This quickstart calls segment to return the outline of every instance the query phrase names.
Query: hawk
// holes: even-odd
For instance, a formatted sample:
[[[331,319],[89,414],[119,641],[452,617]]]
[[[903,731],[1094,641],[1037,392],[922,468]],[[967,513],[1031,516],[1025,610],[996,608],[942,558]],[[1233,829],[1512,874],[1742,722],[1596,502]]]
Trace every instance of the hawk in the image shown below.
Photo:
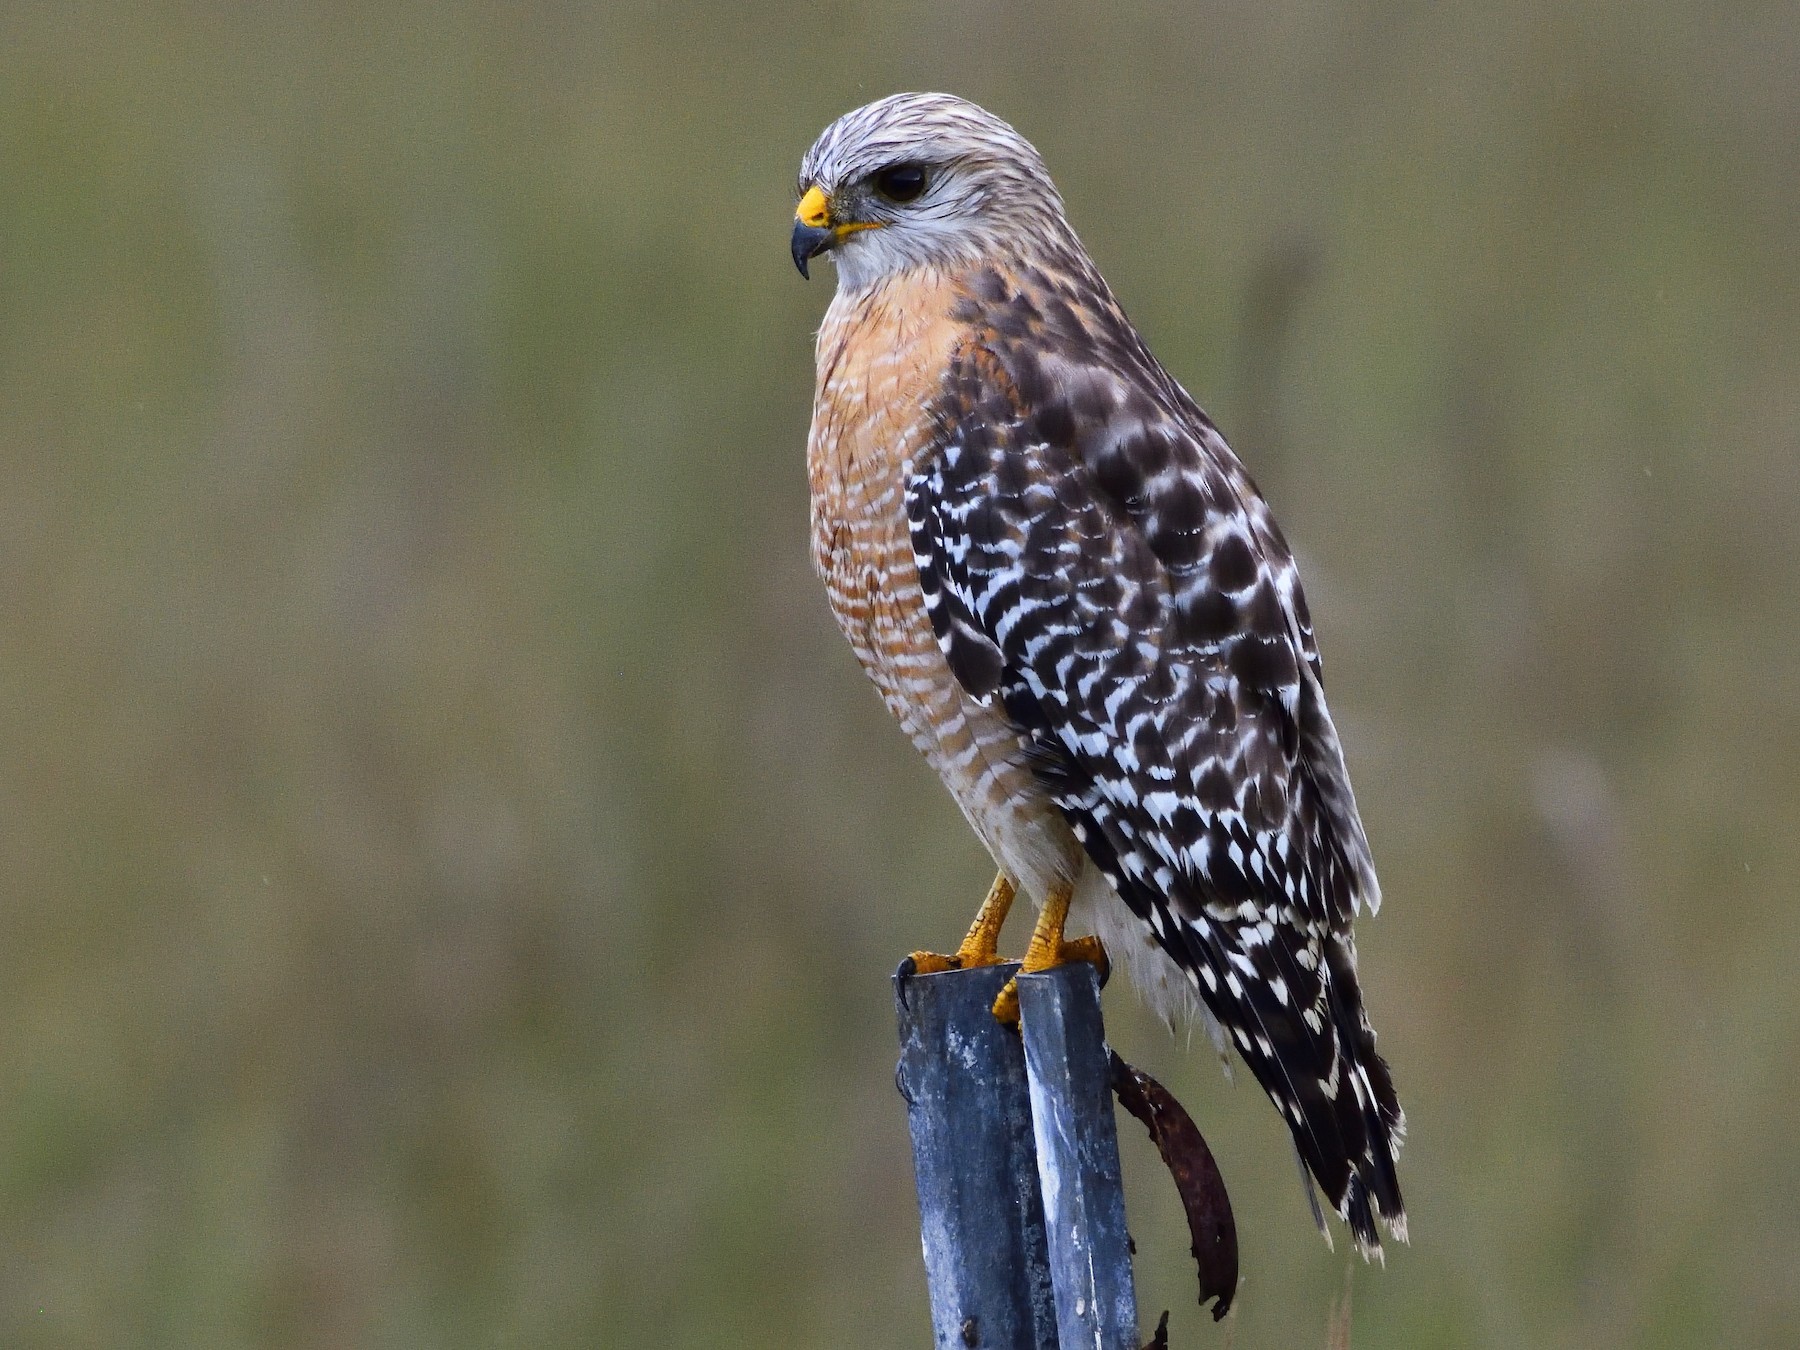
[[[1379,904],[1379,886],[1322,683],[1320,658],[1293,555],[1248,473],[1206,414],[1146,348],[1073,231],[1039,153],[1008,124],[974,104],[945,94],[898,94],[847,113],[824,131],[802,161],[791,255],[804,277],[811,259],[829,253],[839,282],[817,338],[817,384],[808,447],[813,553],[837,621],[891,712],[941,777],[1000,871],[956,955],[915,957],[921,970],[994,963],[1005,913],[1019,890],[1041,907],[1023,962],[1029,972],[1071,959],[1116,960],[1166,1019],[1200,1014],[1223,1054],[1232,1044],[1287,1122],[1301,1160],[1366,1257],[1381,1254],[1377,1221],[1403,1242],[1407,1225],[1394,1164],[1405,1122],[1360,994],[1352,917]],[[994,1011],[1016,1019],[1016,990],[1007,989]],[[1066,940],[1066,923],[1098,936]]]

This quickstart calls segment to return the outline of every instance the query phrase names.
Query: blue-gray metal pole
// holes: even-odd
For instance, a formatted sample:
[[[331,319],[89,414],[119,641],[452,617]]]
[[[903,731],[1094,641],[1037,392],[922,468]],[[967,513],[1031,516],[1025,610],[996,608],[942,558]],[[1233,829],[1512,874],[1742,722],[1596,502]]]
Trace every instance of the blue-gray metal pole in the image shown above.
[[[1060,1345],[1071,1350],[1138,1350],[1137,1313],[1115,1125],[1110,1065],[1101,1018],[1098,975],[1091,964],[1076,962],[1018,979],[1021,1019]]]
[[[1016,964],[919,976],[897,973],[895,983],[901,1050],[896,1082],[906,1102],[912,1141],[935,1345],[948,1350],[1057,1350],[1059,1344],[1023,1054],[1019,1036],[993,1018],[991,1004]]]

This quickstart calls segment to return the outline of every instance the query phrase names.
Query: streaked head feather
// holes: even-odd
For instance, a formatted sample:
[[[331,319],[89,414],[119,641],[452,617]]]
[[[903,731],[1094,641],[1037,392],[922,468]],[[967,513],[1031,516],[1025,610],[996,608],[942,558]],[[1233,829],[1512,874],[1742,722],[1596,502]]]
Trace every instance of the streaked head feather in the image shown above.
[[[1062,200],[1037,150],[1009,124],[970,101],[943,93],[906,93],[890,96],[847,113],[827,127],[803,159],[797,190],[818,186],[831,202],[833,218],[874,225],[847,236],[832,250],[842,286],[855,290],[895,273],[922,266],[949,267],[1031,249],[1038,242],[1070,240]],[[903,204],[883,200],[870,181],[883,169],[901,163],[925,168],[927,188],[917,200]]]

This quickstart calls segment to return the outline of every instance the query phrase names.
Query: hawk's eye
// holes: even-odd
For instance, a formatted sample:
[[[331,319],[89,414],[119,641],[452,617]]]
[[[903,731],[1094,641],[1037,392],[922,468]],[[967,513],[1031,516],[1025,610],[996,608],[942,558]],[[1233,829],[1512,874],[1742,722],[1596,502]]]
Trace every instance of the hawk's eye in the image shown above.
[[[881,170],[874,176],[874,185],[881,195],[892,202],[903,204],[916,200],[926,188],[926,176],[923,168],[914,164],[897,164]]]

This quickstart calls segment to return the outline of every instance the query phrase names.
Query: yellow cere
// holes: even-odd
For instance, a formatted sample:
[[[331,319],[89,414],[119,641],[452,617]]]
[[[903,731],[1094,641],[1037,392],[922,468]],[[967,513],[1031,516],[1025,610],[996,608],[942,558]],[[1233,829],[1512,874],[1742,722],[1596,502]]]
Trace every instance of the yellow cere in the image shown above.
[[[820,228],[826,227],[830,222],[828,202],[825,193],[816,185],[809,188],[803,196],[796,209],[796,218],[803,224],[809,227]]]

